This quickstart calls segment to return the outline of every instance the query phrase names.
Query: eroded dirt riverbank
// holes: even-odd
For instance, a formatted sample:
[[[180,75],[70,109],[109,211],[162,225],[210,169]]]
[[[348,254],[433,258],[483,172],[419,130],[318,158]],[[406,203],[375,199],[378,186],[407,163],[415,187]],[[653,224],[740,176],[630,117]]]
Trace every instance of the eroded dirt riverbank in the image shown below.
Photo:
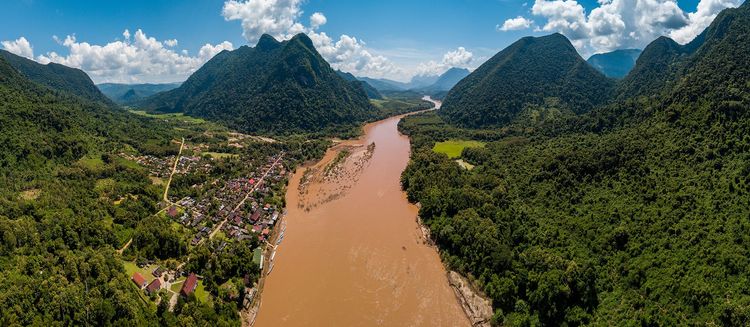
[[[470,326],[450,285],[444,268],[436,251],[425,242],[417,221],[417,207],[409,203],[400,188],[400,175],[409,161],[410,147],[408,138],[398,133],[397,125],[401,117],[394,117],[365,126],[365,136],[359,140],[343,142],[330,150],[316,166],[298,169],[288,188],[287,197],[288,213],[286,235],[276,251],[273,270],[266,280],[255,326]]]

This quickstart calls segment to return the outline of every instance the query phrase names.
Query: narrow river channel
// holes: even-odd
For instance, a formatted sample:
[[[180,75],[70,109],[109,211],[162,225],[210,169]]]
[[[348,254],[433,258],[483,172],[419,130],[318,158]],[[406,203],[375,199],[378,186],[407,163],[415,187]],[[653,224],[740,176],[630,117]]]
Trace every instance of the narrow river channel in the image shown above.
[[[290,182],[286,198],[288,211],[284,236],[274,255],[273,267],[265,282],[255,326],[468,326],[469,322],[448,282],[445,270],[435,249],[426,244],[416,220],[418,208],[408,202],[400,187],[400,175],[408,163],[410,152],[409,139],[398,132],[397,125],[401,117],[394,117],[366,125],[363,139],[344,142],[332,148],[321,162],[312,167],[299,168]]]

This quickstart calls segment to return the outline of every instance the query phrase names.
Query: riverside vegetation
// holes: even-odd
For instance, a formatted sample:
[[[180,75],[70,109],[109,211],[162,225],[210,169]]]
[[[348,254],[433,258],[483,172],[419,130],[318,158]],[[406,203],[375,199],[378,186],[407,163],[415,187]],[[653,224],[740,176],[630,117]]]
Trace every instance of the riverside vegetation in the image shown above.
[[[0,222],[0,270],[5,282],[0,285],[0,325],[95,325],[236,326],[242,324],[238,310],[242,303],[242,289],[257,280],[259,272],[252,250],[258,246],[257,239],[246,246],[231,242],[225,246],[214,240],[192,246],[186,229],[166,217],[162,201],[164,190],[163,179],[153,176],[153,170],[171,170],[172,160],[180,151],[182,139],[190,145],[186,151],[194,158],[197,150],[214,157],[210,169],[175,176],[169,193],[173,198],[198,197],[209,181],[242,177],[244,167],[258,166],[269,156],[284,152],[284,166],[292,168],[300,163],[321,157],[330,145],[329,137],[356,133],[357,125],[367,119],[423,108],[425,104],[419,99],[383,99],[378,102],[380,110],[370,104],[361,88],[352,88],[365,102],[366,115],[324,131],[297,133],[285,132],[274,140],[237,133],[226,127],[234,124],[226,121],[211,122],[177,113],[165,115],[122,110],[100,92],[84,72],[56,64],[42,65],[4,51],[0,57]],[[148,299],[131,282],[125,268],[135,269],[133,261],[157,263],[171,269],[183,262],[182,269],[200,274],[201,298],[181,296],[173,307],[163,293]],[[271,186],[276,195],[267,201],[283,207],[283,187]],[[144,158],[160,165],[156,168],[136,162],[136,158]],[[308,87],[308,92],[317,92],[314,85]],[[222,251],[208,250],[221,247]]]
[[[413,159],[402,176],[402,185],[410,200],[421,203],[420,215],[436,242],[447,266],[472,277],[477,285],[491,300],[496,311],[492,324],[515,326],[542,325],[612,325],[627,321],[639,325],[673,325],[712,324],[741,326],[750,323],[750,184],[750,55],[750,4],[723,11],[703,34],[684,47],[662,37],[644,50],[633,71],[609,93],[610,99],[586,111],[574,112],[577,105],[541,92],[526,96],[519,110],[502,111],[515,89],[499,95],[498,104],[464,98],[479,87],[471,76],[460,83],[447,97],[443,112],[407,117],[399,127],[413,139]],[[485,141],[485,147],[464,148],[462,159],[476,166],[472,171],[463,169],[447,156],[431,151],[434,143],[452,139]],[[543,77],[531,85],[545,84],[555,79]],[[513,75],[518,86],[527,77]],[[564,92],[579,92],[587,89],[573,88]],[[490,69],[479,67],[480,75]],[[505,67],[518,63],[510,60]]]

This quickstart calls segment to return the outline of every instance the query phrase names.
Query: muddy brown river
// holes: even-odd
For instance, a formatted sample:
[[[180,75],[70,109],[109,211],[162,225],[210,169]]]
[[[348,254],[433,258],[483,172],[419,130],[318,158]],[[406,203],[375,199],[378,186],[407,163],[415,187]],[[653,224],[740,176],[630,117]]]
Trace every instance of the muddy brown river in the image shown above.
[[[274,254],[273,267],[265,282],[255,326],[470,326],[448,281],[445,270],[435,249],[426,244],[416,219],[418,208],[408,202],[400,187],[400,175],[408,163],[410,152],[409,139],[396,131],[400,116],[365,125],[365,135],[360,140],[343,142],[329,150],[324,159],[314,166],[298,169],[290,182],[287,194],[288,213],[284,237]]]

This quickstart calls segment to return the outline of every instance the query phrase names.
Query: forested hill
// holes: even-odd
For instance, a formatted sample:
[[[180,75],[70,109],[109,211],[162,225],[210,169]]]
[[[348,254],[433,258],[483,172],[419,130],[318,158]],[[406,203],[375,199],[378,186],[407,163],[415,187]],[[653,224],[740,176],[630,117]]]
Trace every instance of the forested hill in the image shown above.
[[[35,82],[56,90],[62,91],[94,101],[109,105],[113,104],[95,85],[87,74],[81,70],[54,63],[43,65],[23,57],[16,55],[4,50],[0,50],[0,57],[4,58],[9,64],[26,77]]]
[[[668,37],[662,36],[649,44],[638,58],[635,66],[625,78],[621,80],[618,86],[618,92],[620,99],[630,98],[640,96],[648,96],[656,94],[663,90],[669,80],[673,79],[674,74],[678,72],[675,64],[685,55],[687,55],[687,49]]]
[[[132,287],[113,248],[120,245],[111,222],[127,220],[155,210],[158,189],[153,188],[146,174],[122,164],[110,153],[125,149],[146,148],[152,139],[169,146],[170,138],[164,136],[165,129],[151,122],[71,94],[65,91],[54,90],[29,80],[0,56],[0,177],[0,275],[4,276],[0,288],[0,326],[52,325],[71,326],[96,325],[147,325],[156,320],[153,310],[144,304]],[[114,192],[133,194],[139,200],[128,200],[123,203],[126,209],[116,209],[111,201],[101,199],[96,189],[99,179],[117,182]],[[100,163],[95,170],[83,163],[86,156]]]
[[[688,44],[681,45],[666,37],[661,37],[649,44],[638,60],[634,70],[617,86],[620,100],[642,96],[650,96],[659,99],[672,98],[681,94],[683,102],[691,103],[699,99],[707,100],[736,101],[738,93],[748,79],[748,66],[740,63],[747,59],[747,53],[743,47],[748,44],[742,34],[750,32],[747,26],[749,17],[742,14],[749,12],[747,3],[741,7],[722,11],[708,28]],[[718,88],[721,84],[726,88]]]
[[[145,119],[119,110],[113,110],[101,103],[74,96],[64,88],[60,90],[52,89],[27,79],[4,59],[0,58],[3,75],[0,81],[0,95],[3,99],[0,109],[0,126],[4,126],[0,135],[0,170],[4,172],[0,177],[0,185],[13,189],[23,187],[22,183],[11,180],[14,175],[7,172],[18,172],[30,178],[36,174],[46,174],[48,168],[57,164],[69,164],[79,159],[90,152],[96,152],[126,146],[144,149],[147,138],[156,138],[161,131]]]
[[[661,47],[671,60],[652,60],[669,69],[667,78],[650,90],[650,95],[623,99],[580,116],[580,122],[600,120],[604,111],[617,116],[619,123],[600,129],[514,135],[503,137],[503,130],[460,129],[447,124],[433,113],[406,118],[400,127],[415,140],[412,160],[401,178],[410,200],[421,203],[420,216],[428,226],[448,266],[474,277],[496,309],[493,324],[506,326],[613,325],[669,326],[700,325],[746,326],[750,324],[750,296],[745,281],[750,280],[750,98],[750,6],[746,3],[741,8],[724,10],[700,37],[686,46],[675,47],[668,39],[657,40],[650,48]],[[433,143],[450,138],[486,140],[484,148],[464,149],[461,159],[476,167],[466,170],[444,155],[432,151]]]
[[[595,68],[604,74],[605,76],[613,78],[622,78],[626,76],[635,65],[638,58],[642,51],[638,49],[626,49],[622,50],[616,50],[611,52],[596,54],[590,57],[587,61]]]
[[[123,105],[130,105],[135,103],[160,92],[165,92],[179,87],[181,83],[151,84],[128,84],[108,83],[98,84],[97,86],[103,94],[116,103]]]
[[[356,78],[353,74],[337,70],[337,74],[346,80],[352,83],[361,85],[370,99],[383,99],[382,94],[375,88],[365,81],[362,81]]]
[[[255,47],[244,46],[234,51],[222,51],[191,76],[178,89],[158,94],[146,100],[142,105],[145,109],[156,112],[181,112],[219,122],[236,129],[247,132],[264,132],[286,134],[303,131],[315,131],[353,125],[371,118],[376,114],[361,85],[351,83],[338,75],[316,50],[308,36],[300,33],[288,41],[280,42],[268,35],[263,35]]]
[[[478,127],[507,125],[513,121],[522,110],[529,106],[537,106],[553,101],[560,107],[578,114],[586,112],[608,100],[611,94],[614,82],[603,75],[582,59],[568,39],[558,33],[538,38],[528,36],[516,42],[500,52],[461,81],[449,92],[444,101],[441,114],[451,122],[461,126]]]

